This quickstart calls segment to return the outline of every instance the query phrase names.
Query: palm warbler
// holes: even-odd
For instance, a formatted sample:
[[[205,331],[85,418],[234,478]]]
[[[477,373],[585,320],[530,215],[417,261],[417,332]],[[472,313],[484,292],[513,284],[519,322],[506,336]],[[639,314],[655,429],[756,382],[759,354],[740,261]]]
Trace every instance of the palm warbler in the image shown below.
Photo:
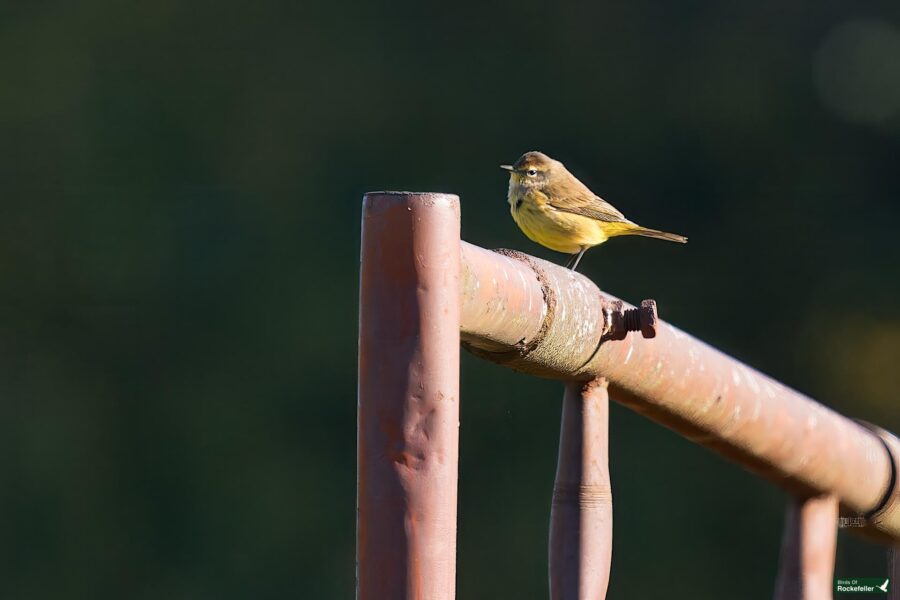
[[[533,241],[553,250],[573,255],[568,264],[574,271],[587,248],[601,244],[611,237],[625,235],[639,235],[682,243],[687,243],[687,237],[642,227],[631,221],[610,204],[595,194],[566,169],[563,164],[540,152],[533,151],[522,155],[514,165],[501,165],[502,169],[510,171],[508,199],[512,216],[519,228]]]

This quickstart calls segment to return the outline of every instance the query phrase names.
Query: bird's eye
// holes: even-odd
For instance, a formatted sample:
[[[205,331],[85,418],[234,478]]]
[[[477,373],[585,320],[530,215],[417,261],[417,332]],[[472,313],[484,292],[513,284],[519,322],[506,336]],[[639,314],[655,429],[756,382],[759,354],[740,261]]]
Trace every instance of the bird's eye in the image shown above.
[[[537,170],[535,169],[529,169],[527,172],[528,175],[533,177],[537,175]]]

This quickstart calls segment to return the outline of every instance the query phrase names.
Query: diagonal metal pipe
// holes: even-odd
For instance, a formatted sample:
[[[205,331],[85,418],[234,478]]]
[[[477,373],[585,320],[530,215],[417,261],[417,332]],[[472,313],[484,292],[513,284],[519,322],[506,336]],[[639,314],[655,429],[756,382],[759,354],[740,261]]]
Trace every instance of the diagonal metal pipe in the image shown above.
[[[461,242],[460,326],[462,343],[476,355],[525,373],[566,380],[608,379],[613,399],[734,461],[801,497],[831,493],[840,501],[843,514],[866,517],[867,527],[854,530],[887,540],[900,540],[900,499],[896,479],[900,442],[890,433],[872,431],[659,320],[652,340],[634,334],[618,336],[608,307],[618,299],[600,291],[588,278],[545,261],[513,251],[491,251]]]

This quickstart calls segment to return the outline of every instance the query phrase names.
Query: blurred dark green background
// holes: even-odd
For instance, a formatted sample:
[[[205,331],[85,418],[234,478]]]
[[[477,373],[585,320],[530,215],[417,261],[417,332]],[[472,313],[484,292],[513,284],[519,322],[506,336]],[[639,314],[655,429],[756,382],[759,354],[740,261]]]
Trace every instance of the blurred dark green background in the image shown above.
[[[409,2],[118,2],[88,0],[0,4],[0,598],[351,598],[354,590],[356,328],[360,199],[367,189],[450,191],[462,195],[464,238],[485,247],[508,246],[562,261],[520,235],[507,213],[505,174],[496,167],[533,148],[555,156],[634,220],[690,236],[687,246],[624,238],[587,254],[582,270],[602,287],[631,301],[656,297],[664,318],[849,415],[900,429],[900,314],[900,204],[900,8],[896,2],[686,2],[461,4]],[[616,405],[610,419],[616,521],[611,598],[761,598],[771,595],[785,498],[776,488]],[[546,538],[562,386],[512,373],[463,356],[458,598],[546,598]],[[841,534],[836,576],[883,575],[882,550]]]

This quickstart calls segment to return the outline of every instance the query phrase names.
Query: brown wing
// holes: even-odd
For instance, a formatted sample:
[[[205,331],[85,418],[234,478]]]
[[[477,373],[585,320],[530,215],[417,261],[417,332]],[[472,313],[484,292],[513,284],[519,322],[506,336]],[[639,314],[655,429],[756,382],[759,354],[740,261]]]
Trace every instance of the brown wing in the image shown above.
[[[558,210],[571,213],[606,222],[629,222],[622,213],[610,204],[595,194],[570,173],[564,173],[569,176],[564,178],[558,183],[552,182],[545,185],[543,191],[547,198],[547,204]]]
[[[580,215],[597,220],[608,222],[629,222],[621,212],[600,197],[595,196],[589,202],[581,204],[571,204],[567,202],[559,202],[555,199],[548,203],[558,210]]]

